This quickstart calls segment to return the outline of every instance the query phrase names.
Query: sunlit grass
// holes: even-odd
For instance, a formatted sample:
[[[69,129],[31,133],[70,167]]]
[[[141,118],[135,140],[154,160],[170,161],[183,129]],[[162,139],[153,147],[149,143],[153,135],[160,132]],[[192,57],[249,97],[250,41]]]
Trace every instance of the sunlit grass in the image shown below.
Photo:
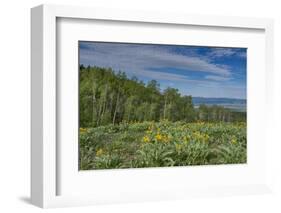
[[[234,123],[229,123],[223,122],[217,123],[195,122],[197,123],[174,122],[165,121],[157,122],[147,122],[123,122],[117,125],[110,125],[93,128],[80,128],[80,169],[84,170],[97,169],[131,168],[152,167],[186,166],[191,165],[230,164],[246,163],[246,122]]]

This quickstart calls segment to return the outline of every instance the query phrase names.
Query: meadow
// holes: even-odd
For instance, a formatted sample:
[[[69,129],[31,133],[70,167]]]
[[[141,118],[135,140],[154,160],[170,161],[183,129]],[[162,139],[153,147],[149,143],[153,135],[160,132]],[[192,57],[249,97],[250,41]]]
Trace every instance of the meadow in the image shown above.
[[[189,122],[179,121],[173,122],[166,120],[162,120],[157,122],[151,121],[145,121],[141,122],[133,121],[128,122],[124,121],[117,124],[111,124],[89,128],[80,128],[80,134],[79,147],[80,157],[79,161],[81,170],[104,169],[129,168],[161,167],[224,164],[237,164],[246,163],[247,156],[246,153],[247,146],[246,139],[246,122],[207,122],[203,121]]]

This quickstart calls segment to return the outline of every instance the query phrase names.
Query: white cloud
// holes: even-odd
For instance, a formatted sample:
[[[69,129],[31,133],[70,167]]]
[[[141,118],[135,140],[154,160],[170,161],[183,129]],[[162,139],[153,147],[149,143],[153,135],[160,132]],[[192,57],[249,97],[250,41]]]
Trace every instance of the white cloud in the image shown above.
[[[80,56],[81,61],[80,62],[86,65],[93,65],[105,67],[110,67],[116,70],[121,70],[127,73],[133,73],[139,75],[147,75],[147,77],[151,77],[151,70],[159,69],[168,67],[172,67],[176,69],[193,71],[200,72],[204,72],[222,76],[230,76],[231,74],[229,67],[209,62],[207,59],[202,58],[194,56],[189,56],[183,55],[168,51],[167,48],[161,46],[117,44],[112,45],[108,43],[96,43],[91,45],[84,49],[82,47]],[[161,73],[162,76],[166,74]]]

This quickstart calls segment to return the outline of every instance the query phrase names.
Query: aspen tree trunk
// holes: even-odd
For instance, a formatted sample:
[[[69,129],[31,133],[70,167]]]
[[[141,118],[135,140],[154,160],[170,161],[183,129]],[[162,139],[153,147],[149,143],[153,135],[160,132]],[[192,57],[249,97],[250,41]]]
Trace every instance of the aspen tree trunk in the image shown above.
[[[102,121],[104,114],[106,110],[106,106],[107,98],[108,85],[106,83],[104,98],[103,102],[102,106],[103,104],[100,118],[100,121],[98,122]]]
[[[113,124],[115,124],[115,122],[117,111],[118,106],[119,102],[119,97],[120,95],[119,88],[118,86],[118,91],[117,96],[115,108],[113,119]]]
[[[93,86],[92,91],[93,91],[92,104],[92,123],[96,122],[95,121],[95,116],[96,112],[95,108],[96,100],[95,93],[95,89]]]
[[[166,113],[167,101],[167,94],[165,97],[164,110],[164,121],[166,117]]]

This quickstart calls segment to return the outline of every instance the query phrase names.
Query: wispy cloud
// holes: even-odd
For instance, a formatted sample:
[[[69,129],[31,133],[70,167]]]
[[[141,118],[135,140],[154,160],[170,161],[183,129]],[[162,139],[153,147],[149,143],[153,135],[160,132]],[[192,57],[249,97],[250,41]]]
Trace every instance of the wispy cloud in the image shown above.
[[[212,58],[216,58],[227,57],[236,56],[244,58],[246,57],[246,51],[241,51],[241,49],[239,48],[213,48],[208,52],[208,56]]]
[[[167,67],[172,67],[176,69],[187,70],[210,73],[222,76],[229,76],[231,73],[228,67],[222,66],[222,65],[210,62],[206,59],[194,56],[190,56],[179,54],[172,52],[168,51],[167,48],[160,46],[152,45],[115,44],[113,45],[109,43],[95,43],[93,44],[83,45],[81,49],[81,63],[106,67],[111,67],[114,69],[120,69],[128,73],[134,72],[141,73],[150,69],[159,69]]]

